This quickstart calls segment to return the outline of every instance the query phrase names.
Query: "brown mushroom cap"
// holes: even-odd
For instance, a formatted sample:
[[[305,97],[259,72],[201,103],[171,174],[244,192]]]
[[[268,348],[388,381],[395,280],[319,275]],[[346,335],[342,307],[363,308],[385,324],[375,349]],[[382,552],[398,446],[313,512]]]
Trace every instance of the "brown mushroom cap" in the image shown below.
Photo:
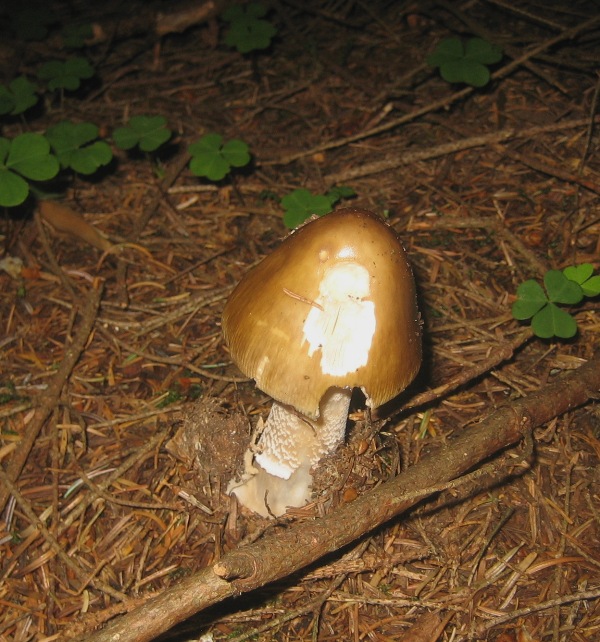
[[[365,392],[369,406],[378,407],[399,394],[415,377],[421,362],[421,331],[412,272],[402,245],[395,231],[376,215],[366,210],[348,208],[335,211],[300,227],[284,240],[281,245],[242,278],[226,303],[222,320],[223,333],[233,359],[244,374],[255,379],[258,388],[280,402],[291,405],[304,415],[318,418],[320,400],[330,387],[360,387]]]

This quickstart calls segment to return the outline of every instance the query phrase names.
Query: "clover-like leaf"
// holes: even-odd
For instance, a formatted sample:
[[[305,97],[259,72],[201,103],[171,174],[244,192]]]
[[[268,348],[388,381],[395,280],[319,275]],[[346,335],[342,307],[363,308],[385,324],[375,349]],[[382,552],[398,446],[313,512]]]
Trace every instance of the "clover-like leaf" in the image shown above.
[[[106,142],[97,140],[99,132],[98,127],[91,123],[74,123],[70,121],[64,121],[47,129],[46,135],[57,157],[64,168],[70,168],[81,174],[90,175],[96,172],[99,167],[106,165],[112,160],[112,151]]]
[[[43,135],[32,133],[24,133],[12,140],[5,167],[33,180],[48,180],[55,177],[59,170],[59,165],[56,157],[51,154],[49,142]]]
[[[589,263],[585,263],[577,266],[568,266],[562,271],[566,278],[577,283],[581,285],[591,277],[593,273],[594,269],[593,265]]]
[[[167,126],[167,119],[162,116],[157,116],[139,115],[131,117],[126,126],[118,128],[113,132],[113,138],[116,145],[123,150],[128,150],[138,145],[141,150],[145,152],[152,152],[168,141],[172,134],[171,130]]]
[[[269,22],[263,19],[267,12],[264,6],[258,3],[251,3],[245,6],[237,5],[233,6],[223,13],[223,19],[231,23],[225,37],[226,44],[236,48],[239,52],[244,54],[255,50],[266,49],[277,32],[276,28]]]
[[[581,286],[577,283],[567,278],[562,271],[556,270],[548,270],[544,276],[544,283],[550,302],[572,305],[580,303],[583,298],[583,292]]]
[[[30,189],[29,183],[24,179],[39,180],[47,180],[53,178],[59,171],[59,162],[50,152],[50,144],[41,134],[24,133],[12,140],[0,137],[0,206],[11,207],[19,205],[25,201]]]
[[[250,162],[250,157],[248,145],[243,141],[236,139],[232,139],[223,145],[221,152],[225,160],[233,167],[242,167],[246,165]]]
[[[32,83],[24,76],[19,76],[11,81],[8,86],[0,85],[0,115],[6,114],[17,115],[22,113],[37,103],[38,97],[36,94],[36,86]]]
[[[15,102],[14,97],[12,93],[6,86],[0,84],[0,116],[5,115],[11,113],[15,106]]]
[[[5,207],[13,207],[22,204],[27,198],[29,191],[29,186],[26,180],[20,176],[1,167],[0,168],[0,206]]]
[[[594,297],[600,294],[600,275],[593,275],[594,269],[593,265],[589,263],[585,263],[578,266],[569,266],[564,269],[563,273],[568,279],[577,283],[581,286],[584,295],[588,297]]]
[[[218,181],[225,177],[230,168],[229,164],[223,157],[221,153],[222,136],[218,134],[207,134],[199,140],[189,145],[188,150],[192,157],[190,164],[190,169],[195,176],[202,176],[214,181]]]
[[[502,55],[501,49],[485,40],[478,38],[471,38],[464,44],[458,37],[451,37],[440,42],[433,53],[426,59],[430,66],[439,67],[441,75],[449,83],[464,83],[476,87],[483,87],[490,81],[490,73],[487,65],[497,62],[501,59]]]
[[[513,318],[520,320],[531,319],[531,326],[534,334],[542,338],[558,337],[564,339],[572,338],[577,333],[577,322],[573,316],[556,304],[569,305],[575,305],[581,302],[585,296],[595,296],[600,294],[600,275],[593,275],[593,266],[587,263],[577,266],[569,266],[562,271],[558,270],[548,270],[544,276],[545,291],[536,281],[530,280],[521,284],[517,291],[517,298],[512,307]]]
[[[427,64],[433,67],[439,67],[448,61],[461,59],[464,55],[464,48],[461,39],[457,37],[451,37],[445,39],[438,43],[433,53],[428,56],[427,60]]]
[[[547,339],[555,336],[564,339],[572,338],[577,332],[577,324],[574,318],[568,313],[553,303],[549,303],[535,314],[532,320],[532,329],[536,336]]]
[[[440,70],[442,76],[447,82],[454,83],[458,83],[462,82],[474,87],[483,87],[490,81],[490,73],[487,67],[482,64],[475,61],[464,59],[458,61],[445,63]]]
[[[349,198],[357,195],[354,189],[348,186],[336,186],[327,192],[327,196],[331,199],[331,205],[333,205],[343,198]]]
[[[489,42],[481,38],[470,38],[465,45],[465,58],[485,65],[495,64],[502,59],[502,51],[500,47]]]
[[[600,295],[600,275],[596,275],[591,277],[581,285],[584,295],[588,297],[594,297]]]
[[[525,320],[531,318],[548,303],[548,299],[542,287],[534,280],[527,280],[520,285],[517,290],[517,299],[512,306],[512,313],[514,318],[518,320]]]
[[[330,197],[326,195],[314,195],[308,189],[300,188],[293,191],[281,199],[281,203],[285,210],[283,217],[284,224],[290,229],[294,229],[304,222],[313,215],[321,216],[327,213],[331,210],[332,204]]]
[[[220,134],[210,133],[188,146],[188,151],[192,157],[189,167],[194,175],[205,177],[211,180],[216,181],[223,179],[233,167],[240,167],[246,165],[250,159],[247,145],[242,141],[235,139],[223,144],[223,138]]]
[[[38,71],[38,78],[47,81],[49,90],[64,89],[73,91],[79,88],[81,84],[81,80],[91,78],[95,73],[93,68],[87,59],[80,57],[75,57],[64,61],[55,60],[46,62]]]

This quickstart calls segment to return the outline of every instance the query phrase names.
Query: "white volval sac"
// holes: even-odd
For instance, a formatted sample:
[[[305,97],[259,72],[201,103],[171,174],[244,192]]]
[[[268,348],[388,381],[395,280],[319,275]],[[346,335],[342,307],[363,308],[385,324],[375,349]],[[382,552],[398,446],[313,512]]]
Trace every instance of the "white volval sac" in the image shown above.
[[[321,350],[321,368],[323,373],[335,376],[343,376],[355,371],[367,363],[376,325],[375,304],[366,298],[370,296],[370,275],[366,268],[353,262],[334,265],[326,271],[319,287],[319,295],[306,318],[303,328],[303,341],[309,344],[309,356],[313,355],[317,350]]]

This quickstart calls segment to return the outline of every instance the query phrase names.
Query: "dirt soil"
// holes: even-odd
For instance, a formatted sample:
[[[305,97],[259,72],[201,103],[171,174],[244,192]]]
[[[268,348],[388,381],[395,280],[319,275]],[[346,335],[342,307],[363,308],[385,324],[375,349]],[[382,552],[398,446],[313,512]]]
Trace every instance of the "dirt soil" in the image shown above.
[[[267,15],[278,31],[269,49],[244,55],[224,43],[225,23],[210,13],[183,32],[158,36],[154,25],[176,9],[177,4],[108,0],[102,3],[50,2],[56,27],[87,19],[106,31],[82,51],[97,72],[77,93],[47,94],[32,116],[3,121],[2,135],[9,138],[66,120],[96,122],[105,137],[135,114],[164,115],[175,135],[155,154],[115,152],[114,162],[91,178],[69,177],[56,190],[76,215],[65,226],[32,204],[3,212],[3,256],[23,260],[21,270],[0,273],[0,370],[1,402],[0,641],[88,640],[108,624],[219,561],[229,551],[335,512],[437,452],[442,467],[444,448],[498,408],[534,393],[598,355],[600,348],[599,298],[590,298],[573,310],[579,331],[571,340],[540,340],[510,313],[518,286],[526,279],[542,280],[547,270],[588,263],[600,268],[600,194],[599,117],[600,6],[597,1],[513,2],[494,0],[386,2],[274,0]],[[519,444],[504,452],[505,468],[486,481],[437,493],[350,544],[283,579],[214,606],[164,632],[160,640],[392,641],[481,640],[520,642],[600,640],[600,413],[597,388],[579,408],[571,408],[533,430],[533,451]],[[366,416],[357,398],[346,444],[318,468],[314,502],[275,522],[248,513],[224,492],[228,482],[240,469],[253,427],[271,403],[232,363],[220,333],[220,316],[228,294],[243,275],[287,235],[280,198],[302,186],[319,195],[344,184],[357,194],[338,205],[367,208],[385,217],[402,238],[414,269],[424,326],[424,363],[418,378],[404,395],[376,418]],[[450,36],[486,38],[502,47],[503,56],[483,89],[445,82],[425,61],[438,42]],[[188,169],[187,145],[209,131],[247,142],[253,162],[215,183],[195,176]],[[32,77],[42,61],[66,57],[55,28],[44,40],[28,44],[9,34],[2,37],[0,68],[4,83],[21,73]],[[101,233],[91,244],[82,220]]]

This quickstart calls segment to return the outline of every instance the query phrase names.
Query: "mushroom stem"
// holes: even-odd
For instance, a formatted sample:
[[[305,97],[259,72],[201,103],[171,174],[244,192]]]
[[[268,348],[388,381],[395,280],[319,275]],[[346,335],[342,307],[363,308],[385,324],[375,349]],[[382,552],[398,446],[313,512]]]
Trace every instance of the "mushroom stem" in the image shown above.
[[[333,387],[326,392],[320,403],[320,417],[315,420],[301,415],[290,406],[275,401],[272,407],[257,445],[259,451],[255,459],[266,471],[276,476],[286,479],[305,462],[312,466],[316,464],[322,456],[332,451],[343,442],[344,438],[351,395],[351,390]]]
[[[287,405],[274,402],[257,444],[258,453],[255,457],[255,465],[248,466],[241,482],[229,484],[228,492],[235,494],[242,505],[264,516],[285,514],[287,507],[301,507],[311,498],[312,476],[309,471],[320,459],[343,443],[352,389],[332,387],[324,395],[320,404],[320,415],[318,419],[311,419],[300,414]]]

